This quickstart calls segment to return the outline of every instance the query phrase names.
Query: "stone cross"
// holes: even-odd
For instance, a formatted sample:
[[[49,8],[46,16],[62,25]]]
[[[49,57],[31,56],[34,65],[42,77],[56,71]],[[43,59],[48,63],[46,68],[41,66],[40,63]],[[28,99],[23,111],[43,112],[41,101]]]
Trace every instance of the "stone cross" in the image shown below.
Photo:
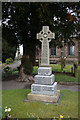
[[[42,43],[41,50],[41,66],[49,66],[49,43],[51,40],[52,39],[56,38],[55,37],[55,33],[53,33],[49,30],[49,26],[43,26],[42,29],[43,30],[39,32],[41,33],[37,33],[37,40],[38,38],[41,43]]]

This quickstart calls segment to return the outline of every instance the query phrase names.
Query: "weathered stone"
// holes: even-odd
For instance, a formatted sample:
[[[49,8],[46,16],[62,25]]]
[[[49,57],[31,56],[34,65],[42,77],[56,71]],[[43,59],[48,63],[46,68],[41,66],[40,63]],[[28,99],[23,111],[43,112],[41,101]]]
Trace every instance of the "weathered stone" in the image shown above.
[[[52,73],[52,67],[39,67],[38,70],[38,75],[51,75]]]
[[[34,77],[35,81],[34,79],[34,84],[31,85],[31,92],[32,93],[28,94],[28,100],[33,100],[47,102],[57,102],[59,98],[60,94],[61,93],[57,91],[57,82],[54,82],[54,75],[52,73],[52,67],[49,67],[49,42],[52,41],[50,40],[55,38],[55,34],[50,31],[48,26],[43,26],[42,31],[39,31],[41,32],[37,34],[37,39],[41,40],[39,41],[42,42],[41,58],[41,66],[46,66],[44,67],[39,67],[38,70],[38,75],[37,75]]]
[[[39,94],[50,95],[55,95],[57,90],[57,82],[56,82],[52,85],[47,85],[33,84],[31,86],[31,93],[35,94]]]
[[[60,90],[57,90],[56,94],[54,95],[56,96],[52,95],[54,96],[46,95],[34,94],[30,93],[28,94],[27,99],[33,101],[39,101],[51,103],[57,103],[59,99],[60,95]]]
[[[48,85],[52,85],[54,82],[54,75],[53,74],[49,76],[45,76],[37,75],[34,77],[35,81],[34,79],[35,83],[36,84],[40,84],[45,85],[43,84]]]
[[[37,34],[37,39],[39,39],[42,44],[42,46],[41,50],[42,48],[41,53],[41,66],[49,66],[49,43],[51,40],[52,39],[56,38],[55,37],[55,33],[53,33],[49,30],[49,26],[43,26],[42,28],[42,32],[41,30],[40,33]]]

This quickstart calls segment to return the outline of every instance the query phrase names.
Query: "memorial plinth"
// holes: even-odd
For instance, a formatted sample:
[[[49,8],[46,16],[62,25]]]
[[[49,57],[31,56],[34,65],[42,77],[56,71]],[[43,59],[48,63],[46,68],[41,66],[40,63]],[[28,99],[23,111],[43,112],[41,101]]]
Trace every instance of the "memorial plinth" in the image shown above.
[[[38,70],[38,75],[51,75],[52,73],[52,67],[39,67]]]
[[[50,85],[54,83],[54,75],[47,76],[41,75],[43,76],[39,75],[37,75],[34,77],[35,81],[36,84],[40,84],[44,85],[47,84],[45,85]]]
[[[60,96],[60,90],[57,90],[57,82],[55,82],[55,78],[53,73],[52,75],[52,68],[50,67],[39,67],[38,70],[38,75],[35,75],[34,78],[34,84],[31,85],[31,93],[29,93],[27,97],[29,99],[27,100],[35,101],[39,101],[51,103],[57,103],[58,100]]]
[[[54,38],[55,34],[50,31],[48,26],[43,26],[42,32],[41,30],[40,33],[37,34],[37,39],[41,40],[39,41],[42,42],[42,46],[41,50],[42,48],[41,55],[41,67],[38,68],[38,75],[35,75],[34,78],[34,84],[31,85],[31,93],[28,94],[27,99],[33,101],[40,101],[53,103],[57,103],[58,100],[60,96],[60,90],[57,90],[57,82],[55,82],[55,78],[53,73],[52,75],[52,67],[48,67],[49,65],[49,42],[52,41],[50,40]],[[45,67],[42,67],[43,66]]]
[[[38,101],[50,103],[57,103],[59,99],[60,95],[60,90],[57,90],[56,95],[55,96],[45,95],[39,94],[35,94],[29,93],[28,96],[28,100],[34,101]]]

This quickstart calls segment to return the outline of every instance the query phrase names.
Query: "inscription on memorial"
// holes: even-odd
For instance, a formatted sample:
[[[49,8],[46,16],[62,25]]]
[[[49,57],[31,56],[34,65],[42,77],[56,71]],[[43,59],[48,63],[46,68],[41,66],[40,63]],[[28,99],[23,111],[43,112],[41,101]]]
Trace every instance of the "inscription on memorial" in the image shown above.
[[[46,85],[32,84],[31,87],[31,93],[37,94],[41,94],[52,95],[56,94],[57,87],[57,83],[56,82],[52,85]]]
[[[43,87],[37,86],[33,86],[33,91],[42,91],[40,90],[45,91],[53,91],[55,90],[51,87]]]
[[[33,86],[33,91],[37,91],[35,90],[40,91],[41,89],[41,87],[39,86]]]
[[[52,85],[54,82],[54,75],[48,76],[43,76],[37,75],[33,78],[35,79],[35,83],[38,84],[42,84],[49,85],[47,84]]]
[[[52,68],[50,67],[39,67],[38,70],[38,75],[51,75],[52,73]]]

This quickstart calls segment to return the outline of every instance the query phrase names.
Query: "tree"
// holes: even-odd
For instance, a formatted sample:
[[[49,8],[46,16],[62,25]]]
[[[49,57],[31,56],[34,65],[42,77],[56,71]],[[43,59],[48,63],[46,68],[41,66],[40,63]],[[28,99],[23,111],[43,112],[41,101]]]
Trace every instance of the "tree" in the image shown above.
[[[7,42],[8,41],[15,46],[16,45],[19,43],[23,44],[23,56],[30,61],[31,66],[33,66],[35,61],[35,49],[37,44],[40,44],[38,40],[36,40],[36,33],[37,33],[41,30],[43,25],[47,25],[49,26],[51,31],[56,33],[56,40],[53,40],[56,47],[57,46],[62,47],[62,42],[63,38],[64,40],[65,45],[71,37],[70,36],[74,34],[72,33],[77,33],[79,30],[79,9],[80,11],[79,7],[80,3],[43,3],[36,3],[32,2],[26,3],[14,3],[10,2],[12,3],[2,3],[3,7],[2,6],[3,16],[2,14],[3,23],[5,22],[3,21],[7,21],[7,24],[3,24],[3,33],[4,38],[7,38]],[[11,40],[9,41],[8,37],[4,37],[7,36],[8,36],[9,31],[11,31]],[[75,13],[75,15],[72,14]],[[13,43],[12,41],[13,39]],[[26,66],[27,68],[27,65]]]
[[[10,46],[10,45],[7,41],[3,39],[2,46],[2,60],[4,63],[6,59],[10,57],[13,59],[15,58],[16,48],[16,46]]]

